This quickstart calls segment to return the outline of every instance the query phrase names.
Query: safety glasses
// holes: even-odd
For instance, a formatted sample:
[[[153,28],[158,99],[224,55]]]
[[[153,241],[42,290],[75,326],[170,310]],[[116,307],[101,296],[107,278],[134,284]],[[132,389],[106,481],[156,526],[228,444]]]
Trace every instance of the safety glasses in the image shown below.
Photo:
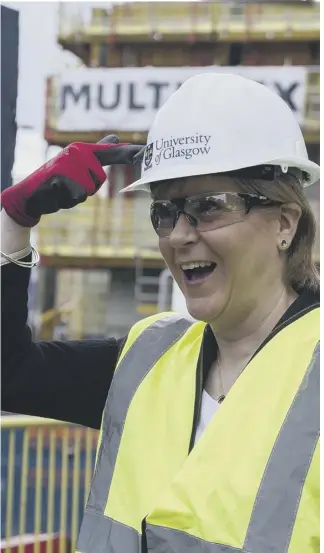
[[[216,194],[206,193],[184,198],[168,200],[157,200],[152,202],[151,207],[151,220],[154,228],[159,237],[169,237],[182,213],[191,225],[201,232],[217,229],[242,221],[245,215],[249,213],[252,208],[257,207],[267,207],[280,205],[280,202],[273,201],[263,196],[253,194],[229,193]]]

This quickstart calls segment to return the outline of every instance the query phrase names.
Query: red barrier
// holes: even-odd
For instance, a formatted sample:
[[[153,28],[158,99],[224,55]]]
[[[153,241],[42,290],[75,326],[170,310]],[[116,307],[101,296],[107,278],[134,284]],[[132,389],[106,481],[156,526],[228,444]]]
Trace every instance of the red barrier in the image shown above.
[[[36,542],[37,544],[37,553],[47,553],[49,550],[48,544],[52,541],[52,553],[71,553],[72,547],[70,540],[67,538],[62,539],[59,535],[52,535],[44,534],[37,536],[32,534],[28,534],[23,536],[17,536],[13,537],[8,540],[1,540],[1,553],[20,553],[18,545],[23,544],[22,553],[36,553]],[[63,540],[63,546],[61,545]]]

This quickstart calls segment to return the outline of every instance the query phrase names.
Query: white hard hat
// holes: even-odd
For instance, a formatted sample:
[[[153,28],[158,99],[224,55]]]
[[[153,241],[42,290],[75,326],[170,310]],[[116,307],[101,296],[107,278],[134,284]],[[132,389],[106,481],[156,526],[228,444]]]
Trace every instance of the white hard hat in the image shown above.
[[[309,160],[303,136],[297,121],[292,111],[281,97],[265,86],[254,81],[232,74],[206,73],[188,79],[169,99],[158,112],[148,134],[147,143],[142,163],[141,178],[122,191],[150,190],[150,184],[158,181],[197,175],[221,173],[257,166],[279,166],[285,174],[289,167],[301,169],[305,174],[305,187],[319,180],[320,170],[317,164]]]

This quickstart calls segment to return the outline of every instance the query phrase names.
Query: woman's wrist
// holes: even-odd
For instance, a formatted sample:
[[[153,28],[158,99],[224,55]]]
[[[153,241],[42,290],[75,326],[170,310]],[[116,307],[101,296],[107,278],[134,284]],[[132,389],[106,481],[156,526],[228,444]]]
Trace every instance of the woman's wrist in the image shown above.
[[[31,253],[30,236],[30,229],[19,225],[2,209],[0,214],[1,220],[1,251],[10,256],[16,260],[22,259]],[[9,263],[10,262],[1,255],[1,266]]]

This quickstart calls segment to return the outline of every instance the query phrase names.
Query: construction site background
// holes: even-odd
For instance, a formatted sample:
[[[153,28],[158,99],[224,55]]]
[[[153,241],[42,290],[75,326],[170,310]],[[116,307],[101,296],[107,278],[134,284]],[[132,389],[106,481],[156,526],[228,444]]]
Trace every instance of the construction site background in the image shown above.
[[[72,141],[98,141],[107,134],[118,134],[121,141],[145,144],[147,132],[158,106],[191,74],[211,70],[235,71],[260,81],[280,93],[291,106],[302,127],[310,158],[319,163],[320,70],[319,65],[319,4],[310,2],[159,2],[104,3],[59,3],[57,41],[65,49],[77,56],[76,67],[48,77],[46,89],[46,108],[44,137],[47,143],[47,159]],[[173,283],[158,250],[157,238],[149,221],[149,198],[143,194],[122,196],[117,192],[139,176],[139,168],[107,168],[107,181],[98,194],[74,209],[43,217],[39,226],[33,233],[33,241],[41,254],[41,265],[33,270],[30,291],[30,323],[36,339],[68,339],[122,337],[138,319],[172,307]],[[2,535],[1,552],[73,552],[94,464],[97,432],[57,422],[8,415],[2,419]],[[307,191],[319,227],[319,182]],[[315,255],[319,265],[319,240],[317,236]]]

